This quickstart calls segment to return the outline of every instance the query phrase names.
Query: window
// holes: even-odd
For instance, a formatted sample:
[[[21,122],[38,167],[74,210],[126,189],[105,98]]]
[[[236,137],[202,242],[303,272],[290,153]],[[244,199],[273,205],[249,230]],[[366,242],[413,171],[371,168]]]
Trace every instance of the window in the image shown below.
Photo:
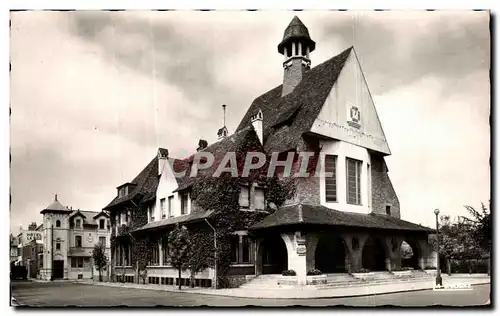
[[[121,247],[122,246],[118,246],[116,249],[116,258],[117,266],[122,266],[123,262]]]
[[[82,237],[80,236],[75,236],[75,247],[80,248],[82,247]]]
[[[121,217],[120,220],[121,218],[120,224],[124,225],[125,223],[126,225],[126,215],[128,214],[124,213],[121,213],[120,216]]]
[[[253,199],[254,207],[257,210],[264,210],[265,208],[265,193],[264,189],[259,187],[256,187],[255,186]]]
[[[72,257],[71,260],[71,266],[74,268],[83,268],[83,257]]]
[[[61,227],[61,221],[59,220],[56,221],[56,226],[57,228]]]
[[[360,161],[349,158],[346,158],[346,163],[347,173],[346,171],[347,179],[347,203],[350,204],[361,205],[360,186],[360,178],[362,162]]]
[[[148,206],[148,211],[149,221],[151,222],[155,220],[154,215],[154,208],[152,206]]]
[[[166,207],[165,202],[166,202],[165,198],[161,198],[163,199],[160,199],[161,218],[164,219],[166,218]]]
[[[125,266],[129,266],[130,259],[129,256],[130,256],[129,245],[124,245],[126,246],[122,246],[124,254],[124,260],[123,265]]]
[[[231,237],[231,262],[236,264],[239,263],[250,263],[250,249],[251,251],[250,242],[248,236],[243,236],[235,235]]]
[[[239,247],[239,236],[235,235],[237,236],[231,236],[231,262],[234,263],[238,263]]]
[[[103,237],[99,237],[99,243],[104,246],[106,246],[106,237],[102,236]]]
[[[386,213],[387,215],[391,215],[391,206],[390,205],[386,205]]]
[[[173,201],[174,197],[173,195],[168,197],[168,216],[169,218],[173,216],[172,213],[173,215]]]
[[[336,177],[336,168],[337,156],[329,155],[325,155],[325,173],[332,176],[325,176],[325,192],[326,202],[337,202],[337,198]]]
[[[181,215],[186,215],[188,211],[188,194],[186,193],[182,194],[181,195]]]
[[[159,264],[159,247],[157,244],[157,246],[152,248],[152,253],[151,260],[149,265],[152,266],[158,266]]]
[[[169,252],[168,245],[168,236],[166,236],[162,238],[162,255],[163,265],[168,265],[168,250]]]
[[[58,241],[58,243],[56,243],[56,250],[60,250],[61,249],[61,245]]]
[[[128,186],[124,185],[126,186],[124,186],[120,188],[119,189],[118,193],[119,197],[126,196],[128,193]]]
[[[241,263],[250,263],[250,245],[249,238],[246,236],[242,236],[242,244],[241,242],[242,248],[241,246],[242,250]]]
[[[75,222],[75,227],[77,228],[81,228],[81,220],[80,219],[76,219]]]
[[[104,219],[100,219],[99,222],[99,229],[105,229],[105,221]]]
[[[241,186],[240,189],[239,199],[239,203],[240,207],[245,208],[249,208],[249,188],[245,186]]]

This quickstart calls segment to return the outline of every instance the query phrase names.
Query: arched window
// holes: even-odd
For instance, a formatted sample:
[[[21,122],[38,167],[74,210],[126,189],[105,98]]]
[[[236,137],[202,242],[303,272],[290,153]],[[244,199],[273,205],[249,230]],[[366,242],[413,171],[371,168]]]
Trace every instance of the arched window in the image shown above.
[[[56,223],[56,227],[61,227],[61,224],[60,220],[57,220]]]

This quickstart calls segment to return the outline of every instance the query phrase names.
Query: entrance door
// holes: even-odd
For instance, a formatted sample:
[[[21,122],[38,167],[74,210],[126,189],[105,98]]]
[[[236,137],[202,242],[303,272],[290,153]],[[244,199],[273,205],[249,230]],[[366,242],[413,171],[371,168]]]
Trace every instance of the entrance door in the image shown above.
[[[64,260],[54,260],[53,263],[53,278],[56,279],[62,279],[64,276]]]
[[[262,243],[262,263],[263,265],[262,274],[281,274],[285,270],[287,270],[288,257],[286,247],[283,240],[278,236],[273,236],[273,238],[269,238]]]

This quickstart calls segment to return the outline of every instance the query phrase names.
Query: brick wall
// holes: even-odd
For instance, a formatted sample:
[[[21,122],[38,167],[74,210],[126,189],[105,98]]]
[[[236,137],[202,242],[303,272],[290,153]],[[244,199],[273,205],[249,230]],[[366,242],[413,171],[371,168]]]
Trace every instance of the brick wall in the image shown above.
[[[304,65],[302,65],[302,61],[299,57],[295,59],[293,59],[290,66],[284,70],[283,88],[282,93],[283,96],[293,91],[294,89],[300,82],[306,69]]]
[[[320,204],[320,178],[315,176],[314,174],[316,170],[316,161],[317,157],[312,157],[309,159],[308,170],[310,176],[306,178],[301,177],[296,179],[296,192],[294,202],[300,202],[300,203],[317,205]],[[297,147],[297,152],[319,152],[319,144],[318,139],[305,136]],[[299,172],[301,165],[301,159],[298,159],[294,167],[294,172]]]
[[[390,180],[384,158],[380,156],[372,154],[371,156],[372,180],[372,209],[374,213],[382,214],[386,214],[386,207],[389,203],[391,207],[391,216],[398,218],[400,218],[400,206],[398,198]]]

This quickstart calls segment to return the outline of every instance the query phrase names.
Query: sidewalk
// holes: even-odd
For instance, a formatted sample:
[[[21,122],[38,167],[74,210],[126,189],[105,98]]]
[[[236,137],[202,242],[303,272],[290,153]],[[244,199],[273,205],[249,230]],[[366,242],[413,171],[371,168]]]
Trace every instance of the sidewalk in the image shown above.
[[[363,296],[383,294],[426,290],[433,289],[435,280],[426,279],[413,282],[407,282],[384,284],[367,285],[360,287],[346,287],[324,288],[320,289],[316,288],[310,288],[305,286],[300,289],[298,288],[277,289],[269,290],[263,289],[258,291],[254,290],[237,288],[231,289],[194,288],[184,287],[180,291],[176,286],[168,285],[152,285],[146,284],[116,283],[85,281],[77,281],[75,283],[115,287],[139,289],[155,290],[171,292],[178,292],[198,294],[226,296],[244,298],[260,298],[293,299],[326,298],[349,297]],[[472,284],[470,285],[489,284],[491,279],[487,276],[466,276],[443,276],[443,285]]]

